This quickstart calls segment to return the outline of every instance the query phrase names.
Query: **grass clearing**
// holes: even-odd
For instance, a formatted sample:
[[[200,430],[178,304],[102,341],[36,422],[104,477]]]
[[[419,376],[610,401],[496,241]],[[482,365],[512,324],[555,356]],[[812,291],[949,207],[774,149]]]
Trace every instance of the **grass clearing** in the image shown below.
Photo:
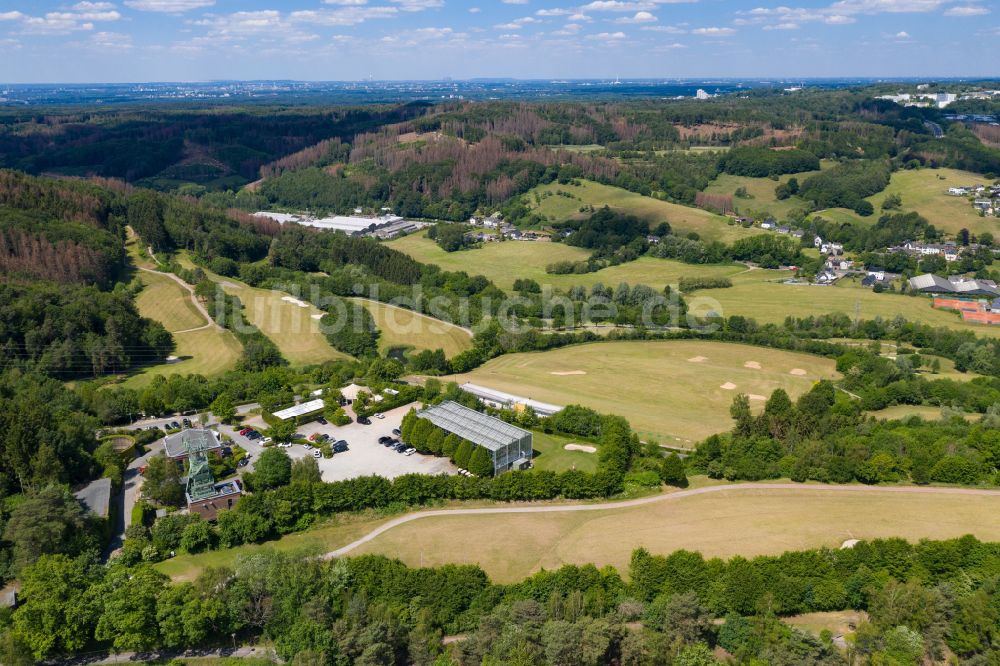
[[[880,410],[870,411],[867,413],[876,418],[886,420],[902,420],[912,416],[918,416],[926,421],[936,421],[942,419],[942,410],[940,407],[924,405],[896,405]],[[980,414],[968,413],[964,415],[967,420],[975,420],[980,418]]]
[[[471,275],[483,275],[508,292],[517,278],[532,279],[541,285],[564,289],[574,285],[591,286],[596,283],[615,286],[624,281],[632,285],[641,283],[660,289],[669,284],[676,284],[680,277],[730,277],[744,271],[745,267],[739,264],[721,265],[697,265],[644,256],[634,261],[582,275],[552,275],[545,272],[546,265],[559,261],[582,261],[590,255],[589,251],[561,243],[508,241],[487,243],[480,248],[449,253],[444,251],[424,234],[416,234],[392,241],[390,246],[422,262],[436,264],[448,271],[464,271]]]
[[[924,538],[945,539],[972,533],[982,540],[1000,539],[1000,523],[993,518],[1000,509],[1000,497],[932,494],[851,493],[810,489],[770,491],[762,489],[726,491],[627,508],[587,512],[446,516],[423,519],[394,528],[359,548],[354,554],[380,553],[399,558],[411,566],[434,566],[450,563],[477,563],[498,582],[513,582],[544,568],[550,570],[565,564],[612,565],[626,573],[631,552],[641,546],[656,554],[667,554],[679,549],[697,550],[707,557],[776,555],[785,551],[821,547],[838,548],[845,540],[899,537],[914,541]]]
[[[678,235],[696,231],[704,240],[717,240],[728,243],[739,238],[763,231],[758,229],[748,229],[729,223],[728,218],[700,209],[672,203],[634,193],[624,189],[584,180],[580,185],[554,183],[533,188],[525,195],[525,199],[535,212],[545,217],[552,223],[586,216],[578,210],[583,206],[590,205],[599,208],[604,206],[648,220],[652,225],[666,221]],[[559,192],[568,193],[572,197],[556,194]]]
[[[586,472],[596,472],[598,454],[575,450],[565,450],[566,444],[579,443],[576,439],[542,432],[535,430],[533,434],[533,464],[536,469],[559,472],[575,469]],[[593,445],[587,442],[581,443],[588,445]]]
[[[893,194],[899,194],[902,199],[902,212],[917,211],[938,229],[955,236],[964,227],[974,234],[988,232],[996,234],[1000,229],[1000,219],[980,216],[966,197],[957,197],[946,194],[949,187],[986,184],[990,181],[978,174],[954,169],[927,169],[903,170],[893,173],[888,187],[882,192],[868,198],[879,213],[883,199]]]
[[[510,354],[492,360],[472,372],[445,378],[461,383],[466,381],[557,405],[579,404],[625,417],[641,435],[667,444],[690,447],[705,437],[731,428],[729,408],[734,396],[740,392],[753,396],[750,404],[760,407],[775,388],[784,388],[793,399],[810,388],[817,379],[835,377],[834,361],[816,356],[737,344],[691,341],[650,341],[642,342],[596,342],[543,352]],[[744,366],[745,362],[760,364],[760,369]],[[582,372],[586,374],[553,374],[560,372]],[[791,370],[801,370],[805,374],[791,374]]]
[[[450,358],[472,347],[472,338],[468,331],[458,326],[399,307],[369,300],[361,300],[362,305],[371,313],[380,331],[379,346],[381,351],[396,347],[406,347],[418,350],[434,350],[440,348],[444,351],[446,357]]]
[[[791,211],[798,209],[809,210],[810,206],[806,201],[796,196],[783,200],[778,200],[775,195],[775,188],[781,183],[787,183],[790,178],[795,177],[800,184],[811,175],[818,174],[819,170],[795,174],[782,175],[777,181],[765,177],[761,178],[738,176],[723,173],[716,177],[705,190],[709,194],[733,195],[733,203],[739,213],[747,215],[750,211],[767,213],[779,220],[785,220]],[[737,189],[745,188],[750,198],[739,198],[734,196]]]

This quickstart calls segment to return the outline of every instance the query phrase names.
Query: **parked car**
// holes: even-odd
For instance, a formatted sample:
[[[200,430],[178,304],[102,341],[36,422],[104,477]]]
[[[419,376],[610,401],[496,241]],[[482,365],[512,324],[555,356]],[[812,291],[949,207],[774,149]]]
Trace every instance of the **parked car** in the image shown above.
[[[261,445],[265,446],[269,444],[273,441],[271,437],[266,437],[261,440]]]
[[[387,441],[382,444],[386,447],[390,447],[394,446],[399,443],[398,440],[391,438],[387,438]]]
[[[374,416],[378,419],[384,419],[385,417],[386,416],[382,413],[375,413]]]
[[[313,433],[308,436],[308,441],[312,442],[315,441],[319,433]]]
[[[242,436],[244,436],[252,430],[252,429],[248,427],[240,430],[239,433]]]
[[[248,455],[240,460],[237,464],[238,467],[244,467],[248,465],[250,461],[250,456]]]
[[[314,458],[318,459],[322,457],[322,452],[318,449],[314,449],[312,455]]]
[[[401,436],[401,430],[397,428],[396,428],[391,431],[393,435],[397,437]]]
[[[318,442],[325,442],[329,440],[330,438],[329,434],[324,433],[322,433],[317,435],[315,441]]]
[[[317,421],[319,424],[326,425],[329,423],[328,422],[325,418],[321,417],[317,419]]]
[[[192,422],[187,418],[183,418],[182,422],[185,428],[191,428],[192,426]]]
[[[348,443],[344,440],[340,440],[335,443],[332,448],[335,453],[339,453],[347,451],[349,448]]]
[[[304,446],[304,447],[308,452],[308,450],[312,450],[314,447],[311,445],[307,443],[306,443],[302,445]]]
[[[415,448],[409,447],[411,448],[408,448],[403,451],[404,455],[409,456],[410,456],[416,452]]]
[[[262,436],[259,432],[255,431],[252,431],[246,435],[247,439],[251,440],[255,440],[263,438],[262,437]]]
[[[360,416],[358,417],[357,418],[357,423],[365,425],[370,425],[371,423],[370,419],[368,417]]]
[[[175,430],[180,429],[180,424],[176,421],[174,421],[170,423],[168,427],[171,429]]]
[[[400,442],[400,443],[395,444],[392,448],[394,450],[398,453],[401,453],[407,449],[409,447],[405,444]]]
[[[278,446],[282,448],[289,448],[293,445],[289,442],[281,442],[277,444],[279,445]]]
[[[222,446],[220,453],[222,457],[228,457],[232,455],[232,450],[229,446],[224,446],[223,448]]]

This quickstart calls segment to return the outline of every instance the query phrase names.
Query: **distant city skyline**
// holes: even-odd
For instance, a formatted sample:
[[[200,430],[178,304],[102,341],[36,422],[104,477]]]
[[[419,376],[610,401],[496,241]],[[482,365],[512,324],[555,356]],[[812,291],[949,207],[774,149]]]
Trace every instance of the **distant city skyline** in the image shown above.
[[[0,0],[0,81],[7,83],[56,83],[278,79],[309,81],[470,79],[475,78],[648,78],[981,77],[1000,76],[1000,19],[992,3],[979,0],[734,0],[593,0],[585,3],[560,0],[495,0],[487,2],[448,0],[124,0],[112,1]]]

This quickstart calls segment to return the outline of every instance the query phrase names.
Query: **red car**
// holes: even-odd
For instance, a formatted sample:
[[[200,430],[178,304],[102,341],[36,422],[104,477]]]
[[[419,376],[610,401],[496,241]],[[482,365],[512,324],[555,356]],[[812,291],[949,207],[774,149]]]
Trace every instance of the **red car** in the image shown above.
[[[252,430],[251,428],[244,428],[239,431],[240,436],[244,436]]]

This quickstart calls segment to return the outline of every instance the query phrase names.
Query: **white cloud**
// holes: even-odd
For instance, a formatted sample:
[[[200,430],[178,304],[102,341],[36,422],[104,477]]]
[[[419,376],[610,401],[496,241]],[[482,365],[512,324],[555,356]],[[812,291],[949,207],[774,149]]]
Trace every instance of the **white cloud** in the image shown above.
[[[615,20],[614,23],[623,24],[639,24],[655,22],[657,21],[657,17],[648,11],[640,11],[631,17],[623,17]]]
[[[95,2],[84,1],[76,3],[71,9],[84,12],[89,11],[102,11],[113,10],[115,9],[115,5],[109,2]]]
[[[768,25],[764,26],[764,30],[795,30],[800,28],[799,24],[795,23],[787,22],[785,23],[781,23]]]
[[[605,32],[589,35],[587,37],[588,39],[600,41],[617,41],[627,38],[624,32],[619,31],[617,32]]]
[[[0,12],[0,21],[11,21],[20,20],[26,18],[24,14],[19,11],[10,11],[6,12]]]
[[[482,10],[478,7],[472,7],[468,9],[469,13],[474,13],[472,14],[480,13],[481,11]]]
[[[706,27],[704,28],[697,28],[692,30],[691,33],[695,35],[717,37],[730,36],[736,33],[736,30],[732,28],[722,27]]]
[[[553,17],[570,15],[574,12],[568,9],[562,8],[552,8],[548,9],[541,9],[536,11],[536,15],[546,17]]]
[[[529,0],[502,0],[502,4],[519,5],[523,5],[528,4]]]
[[[367,0],[323,0],[323,3],[326,4],[344,6],[362,6],[367,4]]]
[[[681,27],[672,25],[660,25],[656,26],[644,26],[639,29],[646,31],[657,32],[669,34],[687,34],[687,30]]]
[[[975,5],[969,5],[965,6],[955,6],[948,9],[944,12],[944,16],[959,17],[966,17],[986,15],[990,13],[990,9],[986,7]]]
[[[505,30],[520,30],[524,25],[538,23],[538,19],[529,16],[527,17],[523,17],[507,23],[494,26],[495,28]]]
[[[895,39],[900,40],[909,40],[911,37],[908,33],[904,31],[900,31],[894,35]]]
[[[92,35],[87,45],[88,47],[103,51],[126,51],[133,48],[132,37],[127,34],[114,32],[106,32],[102,31]]]
[[[370,20],[391,18],[398,15],[398,8],[385,6],[379,7],[370,7],[353,6],[337,9],[302,10],[290,12],[289,21],[302,23],[326,26],[354,26]]]
[[[398,5],[400,10],[406,12],[419,12],[429,9],[444,7],[444,0],[389,0]]]
[[[180,13],[196,9],[213,6],[216,0],[124,0],[125,6],[141,11],[168,13]]]

